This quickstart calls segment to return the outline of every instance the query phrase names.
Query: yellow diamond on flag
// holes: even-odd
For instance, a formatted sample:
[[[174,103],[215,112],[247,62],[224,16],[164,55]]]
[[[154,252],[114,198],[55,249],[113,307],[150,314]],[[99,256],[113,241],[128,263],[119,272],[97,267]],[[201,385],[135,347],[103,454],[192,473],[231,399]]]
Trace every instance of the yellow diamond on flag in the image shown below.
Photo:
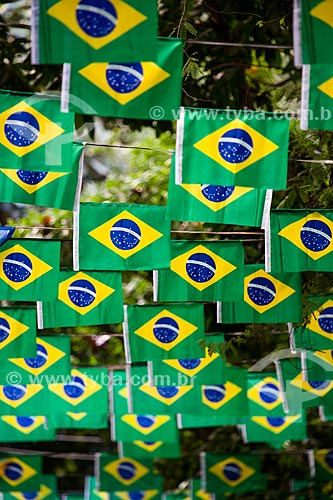
[[[52,345],[47,342],[39,337],[37,337],[37,357],[35,358],[10,358],[9,361],[30,373],[34,375],[39,375],[46,370],[56,363],[65,356],[64,352]],[[31,359],[36,360],[38,356],[43,361],[41,364],[37,363],[31,363]]]
[[[228,403],[242,391],[240,387],[233,383],[228,380],[225,384],[221,385],[205,385],[201,387],[202,397],[202,403],[207,406],[214,410],[217,410],[223,406]]]
[[[24,101],[22,101],[0,113],[0,144],[6,147],[17,156],[21,157],[33,151],[62,134],[64,130],[45,116]]]
[[[333,98],[333,77],[331,78],[319,85],[318,86],[317,88],[328,96],[328,97]]]
[[[156,230],[129,212],[125,210],[119,214],[88,233],[93,238],[123,258],[127,258],[133,255],[163,236],[160,232]]]
[[[161,446],[163,445],[163,441],[147,442],[139,440],[136,440],[132,442],[137,446],[145,450],[145,451],[152,452],[156,450]]]
[[[0,278],[12,288],[17,291],[30,284],[48,272],[53,268],[49,265],[18,244],[0,253]]]
[[[68,172],[64,173],[28,171],[24,170],[0,169],[1,172],[5,175],[18,186],[29,194],[33,194],[40,189],[54,181],[64,176],[69,174]]]
[[[26,332],[30,328],[22,323],[21,323],[15,319],[0,311],[0,331],[2,335],[3,339],[0,344],[0,349],[5,347],[17,338]]]
[[[319,308],[312,312],[310,321],[304,327],[332,341],[333,339],[333,300],[326,300]]]
[[[248,389],[247,394],[248,398],[257,404],[261,406],[269,411],[273,409],[282,404],[281,388],[278,380],[272,377],[268,376]]]
[[[324,469],[332,475],[333,475],[333,464],[332,466],[333,450],[331,449],[321,449],[316,451],[315,451],[314,455],[315,459],[315,461],[319,463]]]
[[[197,330],[197,327],[180,317],[170,312],[166,308],[136,330],[135,329],[134,334],[140,336],[145,340],[166,351],[169,351]]]
[[[61,282],[59,285],[58,299],[77,312],[82,315],[84,315],[96,307],[116,290],[82,272],[78,272],[66,280]]]
[[[318,4],[312,9],[310,11],[310,15],[317,18],[323,22],[327,24],[332,28],[333,28],[333,7],[332,0],[324,0]]]
[[[134,459],[127,457],[125,458],[123,457],[110,462],[105,466],[104,466],[103,470],[112,476],[117,480],[126,486],[131,485],[149,473],[149,469]],[[131,473],[128,479],[128,471],[130,467]]]
[[[187,393],[192,390],[194,386],[172,386],[154,387],[149,385],[149,381],[139,387],[139,390],[160,402],[170,406],[183,397]]]
[[[297,221],[288,225],[279,232],[279,236],[283,237],[292,243],[314,260],[317,260],[330,253],[333,249],[332,235],[333,235],[333,222],[317,212],[314,212],[309,214]]]
[[[122,0],[110,0],[107,4],[107,8],[100,7],[99,2],[95,1],[95,7],[92,2],[87,2],[80,0],[61,0],[47,11],[47,14],[56,19],[95,50],[101,49],[101,48],[117,39],[143,22],[146,21],[147,17]]]
[[[80,70],[79,73],[97,87],[110,97],[114,99],[121,105],[125,105],[151,89],[170,77],[170,74],[161,68],[156,64],[152,62],[143,62],[141,63],[124,64],[118,63],[92,63]],[[124,81],[126,76],[131,76],[131,84],[128,84]]]
[[[170,360],[163,360],[163,363],[179,371],[192,378],[205,368],[216,359],[219,357],[219,353],[213,352],[210,357],[208,353],[208,348],[206,348],[206,357],[197,359],[195,364],[196,366],[192,368],[187,366],[189,365],[187,363],[185,367],[184,364],[180,362],[183,360],[178,360],[174,359]]]
[[[296,416],[277,417],[255,416],[251,417],[251,420],[259,425],[275,434],[279,434],[285,430],[294,423],[300,419],[303,415],[294,415]]]
[[[172,260],[170,266],[171,270],[173,271],[197,289],[197,290],[202,291],[222,279],[236,269],[236,267],[230,263],[202,245],[197,245],[197,246],[173,259]]]
[[[236,487],[250,477],[256,472],[254,468],[250,467],[246,464],[235,457],[230,457],[226,459],[217,463],[213,466],[209,468],[209,471],[229,486]]]
[[[45,388],[40,384],[32,384],[24,385],[16,384],[18,385],[0,386],[0,401],[8,405],[13,408],[17,408],[32,398],[42,390]]]
[[[302,373],[298,374],[290,383],[294,386],[300,389],[305,392],[307,392],[319,397],[323,397],[330,392],[333,388],[333,381],[326,380],[316,381],[304,381],[303,378]]]
[[[103,492],[96,490],[98,489],[93,489],[93,495],[98,497],[102,500],[109,500],[110,495],[109,494],[108,492]]]
[[[316,362],[327,371],[332,371],[333,367],[333,352],[331,349],[327,350],[323,350],[313,351],[313,355],[320,359]],[[322,365],[321,361],[322,361],[329,366]]]
[[[180,184],[181,187],[211,210],[215,212],[219,211],[243,196],[247,193],[254,190],[254,188],[249,188],[234,186],[218,186],[203,184]]]
[[[67,415],[71,418],[76,421],[79,421],[86,417],[88,415],[87,412],[66,412],[66,416]]]
[[[16,457],[10,457],[0,461],[0,478],[4,481],[11,486],[15,487],[26,481],[36,475],[38,471]],[[11,472],[13,470],[17,470],[18,474],[15,474],[15,478],[13,478]]]
[[[121,420],[130,426],[139,431],[144,435],[148,435],[166,423],[170,421],[171,417],[166,415],[160,415],[156,416],[152,415],[142,415],[129,414],[121,416]],[[142,420],[145,423],[142,426]]]
[[[143,491],[140,491],[140,500],[149,500],[159,494],[159,490],[147,490]],[[133,496],[130,492],[120,491],[116,491],[112,493],[122,500],[132,500]]]
[[[263,270],[259,270],[244,278],[244,301],[254,309],[261,314],[276,306],[281,302],[285,300],[296,291],[290,287]]]
[[[43,416],[27,417],[20,417],[9,415],[0,417],[3,421],[17,430],[27,435],[29,434],[38,428],[42,426],[46,429],[46,418]],[[24,420],[24,425],[22,425],[20,419],[23,418]]]
[[[72,379],[69,383],[64,384],[58,383],[50,384],[48,387],[49,390],[70,404],[74,406],[78,405],[90,397],[94,394],[102,389],[102,386],[79,370],[73,369],[71,373]]]
[[[45,485],[41,484],[38,492],[35,492],[34,499],[35,500],[42,500],[51,494],[53,491]],[[19,500],[26,500],[26,495],[23,493],[15,491],[10,491],[10,495],[18,499]]]
[[[268,139],[240,119],[236,119],[210,134],[204,137],[194,145],[194,147],[231,172],[235,174],[255,163],[278,149],[277,145]]]

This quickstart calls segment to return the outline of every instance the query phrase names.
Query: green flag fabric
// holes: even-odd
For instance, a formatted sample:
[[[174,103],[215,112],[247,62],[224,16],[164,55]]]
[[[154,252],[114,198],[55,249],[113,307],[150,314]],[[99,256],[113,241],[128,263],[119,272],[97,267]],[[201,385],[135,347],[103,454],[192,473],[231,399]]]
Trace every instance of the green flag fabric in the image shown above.
[[[249,414],[251,416],[276,416],[280,417],[284,415],[282,392],[281,386],[277,378],[275,373],[270,373],[266,372],[262,373],[258,373],[248,372],[247,377],[247,391]]]
[[[161,490],[163,478],[159,475],[153,474],[153,460],[136,460],[129,457],[122,457],[120,458],[116,455],[106,453],[102,453],[97,458],[97,467],[96,465],[98,483],[101,491],[133,491],[153,489]]]
[[[110,373],[110,413],[113,415],[121,415],[129,413],[128,400],[129,391],[127,385],[127,375],[125,370],[111,370]]]
[[[254,453],[248,454],[225,454],[201,453],[204,490],[214,492],[216,498],[223,498],[227,494],[238,494],[264,490],[267,486],[267,476],[260,472],[261,466],[260,456]]]
[[[250,416],[246,424],[246,442],[261,442],[266,443],[275,448],[282,448],[286,441],[302,441],[308,438],[306,430],[307,426],[305,414],[301,414],[290,416],[286,416],[283,414],[279,416]]]
[[[56,382],[48,385],[49,405],[51,422],[55,427],[86,428],[91,428],[95,429],[108,427],[107,419],[108,413],[108,386],[109,378],[107,369],[97,368],[86,368],[82,369],[72,369],[70,378],[66,377],[65,382]],[[59,377],[61,381],[64,378]]]
[[[76,62],[78,53],[82,62],[109,61],[111,53],[113,62],[135,62],[140,60],[151,61],[155,60],[157,48],[157,7],[156,0],[148,0],[143,4],[138,0],[114,0],[110,1],[102,0],[33,0],[33,9],[32,64],[56,64]]]
[[[57,285],[59,274],[60,252],[60,241],[56,241],[37,239],[13,239],[13,238],[0,247],[0,295],[2,300],[21,301],[34,301],[47,300],[52,301],[56,299],[57,295]]]
[[[156,60],[148,62],[121,63],[92,61],[85,65],[72,64],[70,77],[69,94],[70,99],[69,110],[82,114],[128,118],[174,120],[180,106],[181,98],[182,58],[182,41],[178,39],[164,38],[158,40],[158,50]],[[89,96],[88,102],[84,101]],[[109,53],[109,61],[112,53]]]
[[[226,381],[226,363],[219,353],[210,347],[206,347],[204,354],[201,358],[183,359],[170,359],[159,361],[148,362],[148,368],[152,385],[158,385],[156,386],[185,385],[219,384]],[[209,346],[216,347],[224,342],[224,336],[220,334],[206,335],[205,339]]]
[[[172,161],[169,180],[167,208],[167,216],[172,220],[198,222],[205,222],[255,227],[261,227],[266,197],[266,189],[261,189],[250,188],[235,186],[228,186],[208,184],[181,184],[179,185],[175,183],[175,162]]]
[[[277,117],[269,113],[251,111],[231,110],[219,110],[192,108],[181,108],[180,117],[177,123],[176,165],[176,184],[215,184],[225,186],[237,186],[276,189],[286,189],[287,171],[289,124],[287,119],[283,117]]]
[[[251,264],[245,266],[245,275],[243,283],[242,300],[238,302],[232,302],[228,300],[219,304],[221,314],[219,320],[222,323],[282,323],[294,321],[301,321],[302,317],[302,286],[301,273],[267,273],[262,265]]]
[[[202,354],[199,344],[199,340],[204,338],[204,309],[202,304],[189,303],[187,304],[175,304],[169,305],[165,304],[153,305],[131,305],[126,308],[124,328],[124,335],[126,362],[150,361],[168,359],[187,358],[199,358]]]
[[[9,308],[0,308],[0,356],[2,362],[10,357],[27,355],[32,357],[36,355],[36,342],[37,324],[36,309],[32,307],[25,307]],[[0,372],[1,381],[8,376],[8,371],[6,374],[1,365]]]
[[[24,417],[28,416],[31,417],[39,417],[41,412],[49,414],[50,409],[47,388],[40,384],[22,384],[18,383],[10,385],[0,385],[0,415],[4,415],[11,416],[9,415]]]
[[[333,42],[333,13],[330,0],[296,0],[295,5],[294,14],[295,18],[294,23],[294,40],[295,62],[297,66],[308,64],[316,65],[319,64],[328,64],[332,63],[332,59],[331,55],[327,49]]]
[[[179,439],[178,434],[176,419],[175,415],[164,415],[138,414],[130,413],[132,414],[115,415],[111,415],[111,435],[113,441],[121,441],[130,442],[147,440],[150,441],[162,441],[168,443],[177,443]]]
[[[37,456],[12,455],[0,453],[0,492],[8,492],[35,491],[39,489],[40,483],[40,477],[42,464],[41,461],[41,456],[35,455]]]
[[[34,417],[24,416],[1,415],[0,420],[0,433],[2,442],[22,442],[55,441],[56,437],[54,428],[49,426],[48,419],[44,416],[32,416]]]
[[[129,456],[133,458],[141,460],[141,459],[166,458],[181,458],[181,452],[179,440],[173,443],[169,443],[162,441],[143,441],[137,440],[132,443],[119,441],[118,442],[118,446],[119,456]]]
[[[80,158],[84,148],[82,144],[74,143],[71,164],[71,172],[59,172],[16,170],[5,168],[0,168],[0,200],[3,202],[25,204],[57,208],[64,210],[73,210],[75,198],[78,188]]]
[[[34,494],[34,500],[56,500],[57,486],[57,480],[56,476],[52,475],[39,474],[38,478],[39,482],[38,488],[30,494]],[[26,493],[19,491],[11,491],[13,492],[4,493],[4,500],[26,500]]]
[[[333,60],[330,64],[304,65],[302,69],[302,90],[301,113],[301,128],[304,130],[310,129],[325,130],[333,130],[333,117],[332,113],[333,95]],[[333,38],[333,29],[332,31],[332,40]]]
[[[42,302],[39,311],[39,328],[49,328],[65,326],[67,327],[76,326],[88,326],[104,324],[119,323],[123,322],[123,309],[122,278],[121,273],[113,272],[76,272],[69,270],[61,270],[59,273],[59,279],[56,287],[58,291],[57,300],[53,302]]]
[[[37,337],[35,347],[36,351],[36,355],[32,357],[10,358],[4,362],[1,368],[1,377],[0,382],[5,383],[10,372],[16,372],[17,380],[20,384],[40,384],[46,386],[54,381],[57,377],[69,377],[71,372],[70,357],[70,337],[66,335],[58,334],[55,336]]]
[[[160,270],[155,275],[155,291],[158,301],[177,301],[184,302],[188,301],[213,302],[220,300],[242,300],[242,287],[244,272],[244,252],[242,242],[234,241],[193,241],[183,240],[175,241],[171,240],[171,255],[170,270]]]
[[[169,267],[170,261],[169,237],[170,229],[170,222],[166,217],[166,207],[160,206],[111,203],[80,203],[80,212],[79,262],[81,270],[149,270]]]
[[[323,271],[331,271],[333,262],[333,241],[332,237],[333,231],[333,211],[329,209],[318,210],[314,209],[297,209],[289,210],[279,209],[271,211],[270,223],[271,227],[271,272],[278,272]]]
[[[55,96],[12,92],[1,90],[0,119],[0,168],[8,169],[46,172],[72,172],[74,113],[60,113],[60,107],[59,98]]]
[[[233,426],[233,425],[245,423],[247,415],[226,415],[219,413],[215,415],[179,414],[178,419],[178,429],[187,429],[204,428],[224,426]]]

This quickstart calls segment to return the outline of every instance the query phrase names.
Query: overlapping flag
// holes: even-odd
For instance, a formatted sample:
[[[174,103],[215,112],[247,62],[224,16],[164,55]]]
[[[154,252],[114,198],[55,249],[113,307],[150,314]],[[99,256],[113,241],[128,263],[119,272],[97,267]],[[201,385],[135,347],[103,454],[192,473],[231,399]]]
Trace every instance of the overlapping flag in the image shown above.
[[[41,471],[42,467],[41,456],[29,456],[0,453],[0,492],[7,492],[38,491],[40,486]]]
[[[50,425],[46,416],[25,416],[1,415],[0,420],[0,433],[2,442],[24,442],[53,441],[56,439],[55,428]]]
[[[30,356],[32,357],[36,355],[36,344],[37,320],[36,309],[33,307],[21,307],[9,308],[0,308],[0,355],[2,361],[14,356]],[[1,380],[8,375],[6,374],[1,366],[0,370],[1,376]]]

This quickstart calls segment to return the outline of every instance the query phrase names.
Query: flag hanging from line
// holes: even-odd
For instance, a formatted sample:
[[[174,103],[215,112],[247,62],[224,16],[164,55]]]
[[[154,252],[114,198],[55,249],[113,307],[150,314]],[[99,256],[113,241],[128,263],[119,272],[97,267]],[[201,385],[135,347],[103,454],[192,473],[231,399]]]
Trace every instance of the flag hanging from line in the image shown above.
[[[288,148],[289,126],[288,120],[282,116],[277,117],[269,113],[251,111],[219,110],[192,108],[181,108],[180,118],[177,122],[176,167],[176,184],[207,184],[275,189],[285,189],[287,181]]]
[[[301,321],[302,317],[302,299],[301,301],[302,288],[301,273],[266,273],[263,265],[250,264],[245,266],[245,276],[243,284],[243,299],[238,302],[221,302],[218,306],[221,312],[220,323],[283,323],[293,321]]]
[[[118,441],[118,451],[120,457],[125,456],[129,456],[135,459],[139,459],[168,458],[181,458],[181,452],[179,438],[178,441],[171,443],[167,443],[163,441],[145,441],[135,440],[133,443]]]
[[[56,437],[55,428],[49,425],[48,419],[44,416],[25,416],[1,415],[0,420],[0,433],[2,442],[24,442],[55,441]]]
[[[92,61],[84,66],[81,61],[79,66],[77,62],[71,65],[69,84],[63,79],[63,87],[68,88],[68,95],[62,94],[62,99],[68,99],[70,111],[82,114],[154,120],[172,120],[176,119],[181,100],[182,60],[182,40],[170,38],[159,38],[157,57],[154,62],[132,62],[100,62]],[[89,96],[88,103],[84,100]],[[108,60],[109,61],[112,55],[112,51]],[[66,109],[64,104],[62,109]]]
[[[130,413],[132,414],[114,415],[110,415],[111,425],[111,433],[112,441],[118,441],[133,442],[142,440],[155,441],[162,441],[168,443],[177,443],[179,440],[176,419],[175,415],[139,414]]]
[[[262,373],[256,373],[248,372],[247,377],[247,392],[249,415],[251,416],[276,416],[280,417],[284,415],[282,392],[281,386],[275,374],[266,372]]]
[[[333,295],[318,296],[310,296],[308,299],[308,304],[311,308],[311,312],[308,317],[308,320],[304,326],[296,327],[293,333],[295,345],[298,348],[309,349],[313,351],[333,349]]]
[[[40,416],[41,409],[43,409],[44,416],[48,416],[51,410],[49,406],[49,399],[47,389],[46,387],[40,384],[16,384],[10,385],[0,385],[0,414],[3,415],[25,416],[36,417]]]
[[[83,153],[84,146],[78,143],[74,143],[71,164],[71,172],[59,172],[16,170],[5,168],[0,168],[0,200],[3,202],[25,204],[50,207],[73,211],[75,198],[79,185],[79,168],[80,158]]]
[[[300,127],[304,130],[310,129],[325,130],[333,130],[333,117],[332,113],[333,95],[333,64],[318,64],[314,65],[304,65],[302,68],[302,91],[301,110]]]
[[[100,453],[97,458],[97,462],[96,466],[98,483],[101,491],[133,491],[153,489],[161,490],[163,479],[160,475],[153,474],[153,460],[136,460],[130,457],[124,457],[118,458],[118,456],[106,453]]]
[[[67,327],[82,326],[88,326],[104,324],[119,323],[123,322],[123,309],[122,278],[121,273],[113,272],[76,272],[69,270],[61,270],[59,273],[59,282],[55,285],[58,290],[58,296],[56,301],[52,302],[43,301],[40,307],[41,311],[39,318],[39,328],[49,328],[65,326]]]
[[[17,307],[15,308],[0,308],[0,346],[1,360],[4,360],[14,356],[36,356],[36,336],[37,332],[36,309],[32,307]],[[8,374],[1,366],[0,371],[2,381]]]
[[[41,460],[41,456],[35,455],[37,456],[12,455],[1,453],[0,458],[0,491],[3,492],[39,491],[42,464]]]
[[[72,165],[74,122],[74,113],[60,113],[59,96],[13,92],[1,90],[0,119],[0,168],[18,170],[48,172],[72,172]]]
[[[38,478],[39,482],[38,488],[34,491],[29,493],[31,496],[34,495],[34,500],[56,500],[57,486],[57,480],[56,476],[52,475],[45,475],[39,474]],[[4,497],[3,500],[27,500],[26,497],[27,493],[20,491],[11,491],[13,492],[4,493]]]
[[[139,60],[148,61],[155,60],[157,49],[157,5],[156,0],[148,0],[143,3],[137,0],[33,0],[32,19],[32,64],[56,64],[76,62],[79,53],[80,60],[87,63],[95,61],[108,61],[111,53],[114,62],[135,62]]]
[[[150,270],[170,267],[170,222],[166,217],[166,207],[162,206],[126,204],[118,203],[80,203],[80,212],[79,259],[80,270]]]
[[[198,222],[206,222],[224,224],[230,224],[244,226],[261,227],[266,196],[266,190],[249,187],[231,186],[208,184],[181,184],[179,185],[175,183],[175,163],[173,159],[170,172],[168,192],[167,211],[167,215],[170,220]]]
[[[241,241],[208,241],[170,240],[171,256],[170,269],[164,269],[155,273],[154,291],[158,301],[185,302],[189,301],[212,302],[220,300],[236,301],[241,300],[244,271],[244,249]]]
[[[279,209],[271,211],[270,223],[271,227],[271,271],[273,272],[322,271],[331,271],[333,262],[333,211],[329,209],[318,210],[312,209]]]
[[[203,352],[200,348],[198,341],[204,338],[204,304],[187,303],[187,304],[134,305],[127,306],[125,310],[124,335],[126,362],[152,361],[165,359],[190,358],[199,358]]]
[[[295,58],[295,65],[300,66],[306,64],[328,64],[332,63],[332,58],[330,52],[326,48],[331,46],[333,42],[333,10],[331,0],[294,0],[294,30],[293,34]]]

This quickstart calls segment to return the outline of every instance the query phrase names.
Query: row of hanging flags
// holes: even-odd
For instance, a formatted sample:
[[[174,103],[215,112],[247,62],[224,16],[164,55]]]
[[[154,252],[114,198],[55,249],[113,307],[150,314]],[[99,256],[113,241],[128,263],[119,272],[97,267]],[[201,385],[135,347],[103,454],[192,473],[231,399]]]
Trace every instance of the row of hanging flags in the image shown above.
[[[287,439],[306,440],[306,407],[319,407],[322,421],[333,421],[332,370],[333,296],[311,297],[312,316],[303,328],[292,328],[291,323],[302,321],[301,283],[302,271],[332,271],[333,211],[328,209],[270,210],[272,191],[287,188],[289,122],[282,114],[253,111],[181,108],[182,41],[171,38],[157,38],[157,1],[119,0],[32,0],[32,63],[37,64],[64,64],[62,96],[0,91],[0,200],[74,211],[73,269],[60,268],[60,242],[53,240],[11,239],[0,247],[0,296],[3,301],[37,302],[37,306],[0,307],[0,434],[2,442],[55,440],[56,428],[111,428],[111,440],[118,443],[118,455],[104,453],[96,457],[96,477],[88,478],[85,498],[111,498],[147,500],[161,495],[163,477],[154,473],[154,458],[180,458],[179,429],[237,424],[245,442],[263,442],[279,449]],[[128,118],[177,120],[176,152],[172,160],[167,206],[110,203],[79,203],[85,145],[74,141],[74,113]],[[333,10],[331,1],[295,0],[295,47],[301,38],[303,73],[302,126],[330,130],[333,124],[327,117],[333,95],[328,51],[318,50],[322,40],[329,47],[333,38]],[[227,364],[217,352],[200,348],[200,343],[224,343],[223,334],[205,334],[204,302],[216,302],[219,323],[289,323],[292,349],[303,348],[302,356],[275,362],[276,372],[255,373]],[[189,498],[223,498],[225,494],[265,489],[267,478],[256,452],[246,455],[203,454],[201,461],[201,482],[194,479]],[[47,328],[101,325],[124,322],[124,341],[127,369],[110,372],[102,368],[71,367],[69,336],[37,332]],[[265,265],[245,265],[242,241],[177,241],[169,238],[172,219],[264,228],[265,232]],[[41,475],[41,457],[0,455],[0,490],[6,498],[55,498],[54,478]],[[122,271],[154,270],[154,304],[123,306]],[[315,481],[333,480],[333,450],[318,450],[314,453]],[[307,485],[294,483],[292,492]]]

